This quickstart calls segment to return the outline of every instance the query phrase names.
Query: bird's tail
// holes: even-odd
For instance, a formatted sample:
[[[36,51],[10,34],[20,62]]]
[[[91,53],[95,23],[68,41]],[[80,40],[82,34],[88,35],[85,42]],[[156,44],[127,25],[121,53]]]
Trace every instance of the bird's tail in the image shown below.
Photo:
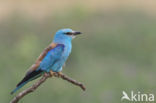
[[[15,92],[21,88],[30,81],[27,81],[23,83],[15,88],[10,94],[14,94]]]
[[[37,71],[33,71],[25,76],[17,85],[16,88],[10,93],[13,94],[14,93],[21,88],[30,81],[31,81],[41,76],[44,72],[40,70],[35,70]]]

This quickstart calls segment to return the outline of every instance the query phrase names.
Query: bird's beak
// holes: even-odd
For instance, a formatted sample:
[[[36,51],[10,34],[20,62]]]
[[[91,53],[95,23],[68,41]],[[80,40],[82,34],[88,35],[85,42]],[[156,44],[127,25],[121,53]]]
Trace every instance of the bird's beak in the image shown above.
[[[79,35],[83,33],[77,31],[73,31],[73,35]]]

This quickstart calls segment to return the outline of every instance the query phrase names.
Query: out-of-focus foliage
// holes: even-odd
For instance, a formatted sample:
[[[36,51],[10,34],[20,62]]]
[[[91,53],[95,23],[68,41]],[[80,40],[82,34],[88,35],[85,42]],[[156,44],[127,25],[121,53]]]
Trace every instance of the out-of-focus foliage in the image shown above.
[[[28,15],[24,15],[18,10],[13,12],[5,18],[0,21],[0,92],[0,103],[7,103],[14,97],[9,93],[23,77],[26,71],[31,65],[43,50],[52,40],[53,36],[58,29],[65,28],[71,28],[82,32],[82,35],[73,40],[73,48],[72,53],[69,58],[63,71],[65,73],[71,77],[83,82],[87,88],[87,92],[82,92],[79,88],[72,85],[67,82],[57,78],[53,78],[48,80],[33,93],[23,98],[19,103],[121,103],[122,90],[129,92],[132,90],[136,91],[140,91],[144,93],[156,93],[156,74],[156,24],[155,15],[150,15],[144,12],[133,8],[131,11],[130,7],[120,8],[108,11],[99,10],[97,11],[81,5],[72,5],[70,9],[64,10],[64,9],[51,13],[43,19],[42,20],[36,19]],[[34,83],[33,81],[20,90],[20,91],[28,87]]]

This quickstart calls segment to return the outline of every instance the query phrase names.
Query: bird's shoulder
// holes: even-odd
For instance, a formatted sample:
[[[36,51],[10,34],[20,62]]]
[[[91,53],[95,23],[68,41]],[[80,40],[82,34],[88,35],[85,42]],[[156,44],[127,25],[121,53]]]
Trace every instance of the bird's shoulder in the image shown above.
[[[51,49],[48,53],[52,53],[54,55],[61,53],[64,51],[65,45],[63,44],[57,44],[55,48]]]

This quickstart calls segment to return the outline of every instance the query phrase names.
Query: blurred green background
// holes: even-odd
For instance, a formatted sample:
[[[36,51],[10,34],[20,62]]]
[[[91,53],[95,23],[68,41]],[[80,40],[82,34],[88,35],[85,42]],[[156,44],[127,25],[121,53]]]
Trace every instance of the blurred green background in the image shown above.
[[[156,0],[80,0],[76,1],[72,0],[61,1],[47,0],[16,0],[12,1],[8,0],[1,0],[0,3],[0,82],[0,103],[7,103],[15,96],[9,94],[15,87],[15,86],[23,77],[30,66],[31,66],[42,51],[51,42],[56,31],[62,28],[71,28],[74,30],[80,31],[84,34],[73,40],[73,48],[72,53],[66,64],[66,66],[63,70],[64,73],[73,78],[84,83],[88,91],[84,92],[78,87],[74,86],[67,82],[57,78],[49,79],[34,92],[24,97],[19,103],[128,103],[126,100],[121,102],[122,91],[126,91],[128,93],[133,90],[137,93],[139,91],[142,93],[151,93],[156,94],[156,11]],[[20,91],[32,85],[34,81],[23,87]]]

